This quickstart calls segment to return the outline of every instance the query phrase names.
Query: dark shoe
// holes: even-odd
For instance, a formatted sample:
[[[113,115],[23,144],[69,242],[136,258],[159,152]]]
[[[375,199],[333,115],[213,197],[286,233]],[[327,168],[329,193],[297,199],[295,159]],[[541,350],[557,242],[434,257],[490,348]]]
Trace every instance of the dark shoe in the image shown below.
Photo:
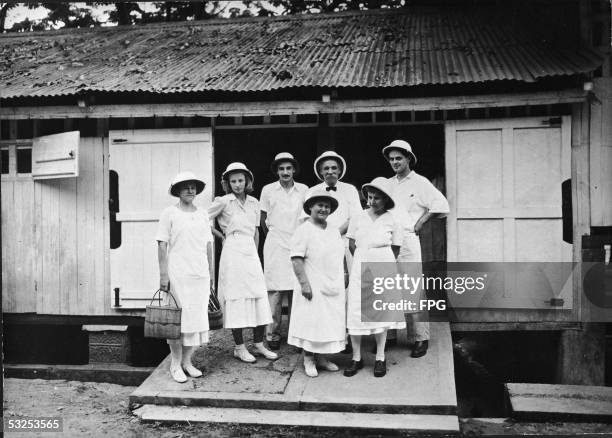
[[[280,348],[280,341],[278,340],[271,340],[267,342],[269,350],[279,350]]]
[[[353,352],[351,343],[349,342],[350,343],[346,344],[345,349],[340,352],[342,354],[352,354],[352,352]]]
[[[349,366],[344,370],[343,374],[347,377],[351,377],[357,374],[358,370],[362,369],[363,367],[363,360],[357,361],[352,360]]]
[[[375,360],[374,371],[374,376],[377,377],[382,377],[386,375],[386,370],[387,372],[386,365],[386,361]]]
[[[390,339],[386,340],[384,350],[386,351],[389,349],[387,348],[393,347],[397,345],[397,339],[395,338]],[[377,352],[377,347],[378,346],[374,345],[371,351],[374,354],[378,353]]]
[[[423,356],[427,353],[428,345],[428,341],[426,340],[424,341],[417,341],[414,346],[414,348],[411,354],[411,357],[416,358],[422,357]]]

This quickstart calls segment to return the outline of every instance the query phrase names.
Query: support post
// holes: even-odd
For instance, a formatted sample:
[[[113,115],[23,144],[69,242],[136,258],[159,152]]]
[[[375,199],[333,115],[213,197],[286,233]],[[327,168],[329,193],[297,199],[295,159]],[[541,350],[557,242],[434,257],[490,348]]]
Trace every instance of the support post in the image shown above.
[[[558,355],[559,359],[557,371],[557,382],[561,384],[603,386],[605,382],[605,328],[603,323],[584,323],[582,330],[565,330],[561,332],[559,342]]]

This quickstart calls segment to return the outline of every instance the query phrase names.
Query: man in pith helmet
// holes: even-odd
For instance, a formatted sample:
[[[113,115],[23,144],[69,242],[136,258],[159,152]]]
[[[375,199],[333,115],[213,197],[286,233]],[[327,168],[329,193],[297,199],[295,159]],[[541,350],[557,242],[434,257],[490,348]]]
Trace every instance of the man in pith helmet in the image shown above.
[[[422,273],[422,263],[419,233],[426,222],[433,217],[444,217],[449,211],[449,204],[443,194],[426,178],[416,173],[413,169],[417,161],[416,157],[409,143],[403,140],[395,140],[383,148],[382,152],[389,163],[395,175],[389,179],[391,194],[396,205],[394,212],[404,226],[404,236],[397,262],[411,262],[411,276],[420,277]],[[416,358],[424,356],[428,350],[429,332],[428,312],[405,313],[409,334],[413,334],[415,340],[411,356]],[[417,303],[420,298],[424,296],[422,288],[410,298]]]

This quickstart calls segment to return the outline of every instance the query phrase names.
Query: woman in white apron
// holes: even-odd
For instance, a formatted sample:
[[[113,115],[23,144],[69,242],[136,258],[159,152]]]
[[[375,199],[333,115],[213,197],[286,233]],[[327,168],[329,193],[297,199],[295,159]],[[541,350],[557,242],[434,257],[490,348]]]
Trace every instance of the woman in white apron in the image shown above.
[[[212,276],[210,272],[212,253],[211,247],[212,237],[207,213],[193,204],[194,197],[204,190],[205,183],[190,172],[182,172],[177,175],[170,186],[169,193],[179,199],[178,203],[167,208],[161,213],[156,236],[158,243],[158,255],[160,274],[160,290],[171,292],[182,309],[181,316],[181,340],[167,340],[171,351],[170,373],[174,380],[181,383],[188,381],[185,373],[192,377],[200,377],[203,373],[192,365],[191,359],[196,347],[209,341],[208,306]]]
[[[383,377],[386,373],[386,365],[384,348],[388,329],[400,329],[405,327],[405,322],[393,322],[388,315],[377,315],[372,312],[368,314],[371,318],[362,318],[362,305],[368,307],[364,313],[369,311],[369,307],[375,296],[362,296],[361,284],[362,268],[362,263],[373,262],[387,262],[394,266],[402,243],[402,226],[388,210],[394,208],[394,202],[391,198],[387,180],[382,177],[377,177],[371,183],[362,185],[362,190],[370,208],[362,211],[355,220],[351,220],[347,234],[349,241],[349,247],[354,256],[349,280],[347,314],[347,328],[351,339],[353,354],[353,358],[350,365],[344,371],[345,376],[350,377],[356,374],[363,366],[363,361],[361,357],[361,338],[365,335],[374,335],[376,342],[376,357],[374,367],[374,377]],[[373,276],[387,277],[389,273],[385,267],[380,265],[369,265]],[[375,273],[379,267],[381,271],[379,276]],[[362,319],[370,319],[370,322],[362,322]]]
[[[338,201],[323,190],[313,192],[305,201],[303,209],[310,217],[297,228],[291,240],[291,257],[297,280],[294,290],[292,310],[287,343],[304,349],[304,366],[306,374],[311,377],[318,376],[317,367],[329,371],[338,371],[339,367],[320,355],[340,352],[345,348],[346,310],[343,261],[344,253],[344,245],[338,229],[327,224],[326,220],[329,215],[338,208]]]
[[[223,310],[225,328],[230,328],[235,342],[234,356],[245,362],[251,363],[257,360],[246,348],[243,338],[243,328],[252,327],[255,353],[272,360],[277,359],[278,355],[263,346],[263,338],[266,325],[272,322],[266,284],[256,245],[257,238],[256,227],[260,222],[260,210],[259,203],[254,197],[247,195],[252,191],[253,175],[243,163],[234,162],[228,165],[222,176],[222,186],[227,195],[215,198],[208,211],[211,220],[216,218],[223,233],[223,246],[219,268],[218,294]]]

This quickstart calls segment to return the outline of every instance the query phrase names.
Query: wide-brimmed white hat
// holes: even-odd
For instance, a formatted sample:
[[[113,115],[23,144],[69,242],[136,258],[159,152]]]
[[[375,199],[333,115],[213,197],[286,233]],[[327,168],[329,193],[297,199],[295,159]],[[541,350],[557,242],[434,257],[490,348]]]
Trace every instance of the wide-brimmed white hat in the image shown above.
[[[379,191],[388,198],[387,209],[391,209],[394,208],[395,204],[391,195],[390,187],[389,183],[387,179],[383,177],[375,177],[370,183],[362,184],[362,192],[367,199],[367,188],[373,188]]]
[[[277,174],[277,167],[279,163],[284,162],[290,162],[293,166],[295,170],[295,174],[299,173],[299,165],[297,161],[291,153],[285,152],[281,152],[276,155],[273,161],[270,166],[272,173]]]
[[[178,189],[180,183],[186,182],[188,181],[196,183],[196,194],[200,194],[204,190],[205,186],[205,182],[196,177],[195,174],[189,171],[184,171],[179,173],[178,173],[172,181],[168,190],[169,194],[176,197],[179,197]]]
[[[331,203],[331,207],[330,214],[334,212],[338,207],[338,201],[333,196],[329,195],[326,191],[322,190],[315,190],[307,196],[303,204],[303,208],[306,214],[310,215],[310,211],[312,206],[316,201],[321,200],[325,200]]]
[[[413,152],[410,144],[403,140],[395,140],[381,150],[383,154],[388,160],[388,155],[391,150],[398,150],[406,155],[411,155],[416,165],[417,160],[416,156]]]
[[[318,170],[318,166],[320,161],[325,160],[332,159],[337,161],[342,167],[342,171],[338,179],[338,181],[342,179],[346,172],[346,163],[343,157],[338,154],[334,151],[324,151],[320,156],[315,159],[314,164],[314,172],[318,179],[322,181],[325,180],[319,174]]]
[[[230,174],[239,171],[245,173],[251,178],[251,182],[253,183],[254,182],[254,178],[252,172],[248,169],[244,163],[238,162],[233,162],[228,165],[226,169],[223,173],[221,178],[227,180]]]

